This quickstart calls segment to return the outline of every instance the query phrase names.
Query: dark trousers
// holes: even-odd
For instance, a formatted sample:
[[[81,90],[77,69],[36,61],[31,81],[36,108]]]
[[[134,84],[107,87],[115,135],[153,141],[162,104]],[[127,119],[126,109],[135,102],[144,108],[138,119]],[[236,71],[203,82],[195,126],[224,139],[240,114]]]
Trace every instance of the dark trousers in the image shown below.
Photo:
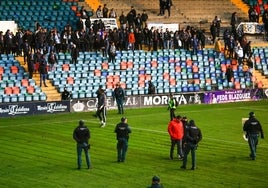
[[[192,163],[192,169],[195,169],[196,167],[196,154],[197,144],[189,143],[188,142],[185,148],[185,151],[183,161],[183,166],[186,167],[187,163],[188,155],[191,151]]]
[[[177,147],[177,154],[179,158],[183,158],[182,145],[182,140],[172,140],[171,138],[171,143],[170,154],[170,158],[173,159],[173,155],[175,147],[176,145]]]
[[[170,121],[172,121],[175,117],[175,110],[177,109],[171,108],[170,111]]]
[[[124,114],[123,101],[123,99],[116,99],[116,101],[118,109],[118,113],[120,114]]]
[[[96,114],[99,118],[100,121],[106,122],[106,107],[102,107],[101,109],[98,109]]]

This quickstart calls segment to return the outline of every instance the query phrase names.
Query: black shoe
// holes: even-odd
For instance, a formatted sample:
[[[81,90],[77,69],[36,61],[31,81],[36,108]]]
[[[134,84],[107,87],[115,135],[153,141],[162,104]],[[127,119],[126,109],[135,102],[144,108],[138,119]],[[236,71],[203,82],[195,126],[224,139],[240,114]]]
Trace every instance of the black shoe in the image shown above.
[[[186,167],[184,166],[179,167],[182,169],[186,169]]]
[[[191,170],[195,170],[195,167],[192,167]]]
[[[170,160],[173,160],[173,156],[170,156]]]

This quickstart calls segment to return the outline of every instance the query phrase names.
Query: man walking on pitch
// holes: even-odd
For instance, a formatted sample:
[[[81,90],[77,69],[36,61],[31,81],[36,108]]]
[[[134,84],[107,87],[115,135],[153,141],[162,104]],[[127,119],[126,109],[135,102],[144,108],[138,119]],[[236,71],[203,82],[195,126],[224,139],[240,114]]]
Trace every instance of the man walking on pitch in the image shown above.
[[[257,159],[256,158],[256,152],[258,141],[259,134],[261,134],[261,138],[264,139],[264,136],[261,124],[260,123],[256,118],[254,112],[250,112],[249,114],[249,118],[244,124],[243,129],[246,133],[246,137],[248,138],[248,142],[250,149],[250,158],[253,160]]]

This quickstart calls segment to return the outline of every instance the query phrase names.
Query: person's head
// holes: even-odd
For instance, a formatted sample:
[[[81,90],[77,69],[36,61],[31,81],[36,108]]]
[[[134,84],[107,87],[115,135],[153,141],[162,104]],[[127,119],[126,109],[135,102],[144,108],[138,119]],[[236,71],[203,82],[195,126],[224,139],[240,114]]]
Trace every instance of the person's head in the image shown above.
[[[117,83],[116,86],[117,88],[120,87],[120,83]]]
[[[182,121],[187,122],[188,120],[186,116],[183,116],[182,119]]]
[[[249,113],[249,118],[255,117],[255,113],[253,111]]]
[[[190,120],[188,124],[190,126],[195,126],[195,124],[194,120]]]
[[[160,178],[157,176],[153,176],[152,179],[152,184],[159,184],[160,182]]]
[[[121,120],[122,123],[127,123],[127,118],[126,117],[122,117]]]
[[[181,121],[182,119],[181,115],[177,115],[176,118],[176,120]]]
[[[84,120],[79,120],[79,126],[84,126]]]

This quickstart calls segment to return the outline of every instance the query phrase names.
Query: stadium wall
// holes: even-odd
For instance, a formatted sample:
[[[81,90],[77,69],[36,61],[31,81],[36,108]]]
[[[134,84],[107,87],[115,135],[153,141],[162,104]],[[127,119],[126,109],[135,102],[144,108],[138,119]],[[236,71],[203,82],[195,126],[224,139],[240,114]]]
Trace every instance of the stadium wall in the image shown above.
[[[9,117],[29,115],[42,114],[53,114],[60,113],[79,112],[83,112],[96,111],[97,99],[95,98],[87,98],[83,99],[73,99],[69,101],[40,102],[10,103],[6,103],[0,104],[0,117]],[[179,105],[196,104],[205,104],[224,103],[261,100],[268,98],[268,89],[242,89],[240,90],[232,90],[214,91],[194,93],[175,93],[174,95]],[[154,95],[143,95],[127,96],[124,104],[125,108],[142,108],[158,106],[168,106],[169,94],[156,94]],[[107,97],[107,109],[110,110],[117,109],[116,103],[112,97]]]

